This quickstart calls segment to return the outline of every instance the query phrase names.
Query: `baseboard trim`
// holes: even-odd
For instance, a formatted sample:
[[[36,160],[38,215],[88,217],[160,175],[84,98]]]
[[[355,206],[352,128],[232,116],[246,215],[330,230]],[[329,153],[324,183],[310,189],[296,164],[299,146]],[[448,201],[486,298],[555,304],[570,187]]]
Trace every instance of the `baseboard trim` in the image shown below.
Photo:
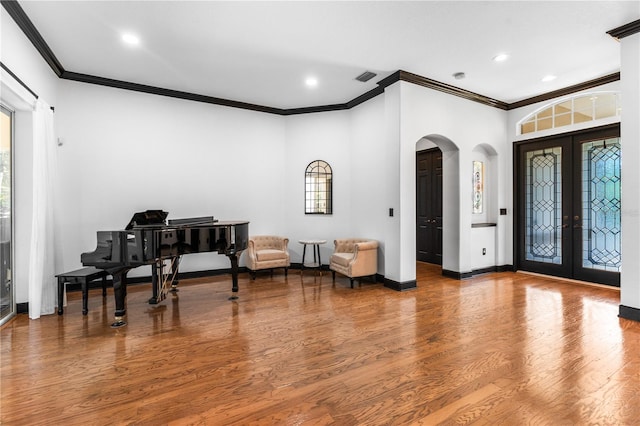
[[[398,291],[402,291],[411,290],[417,288],[417,281],[415,280],[400,282],[392,280],[387,278],[383,278],[384,286],[385,287]]]
[[[498,266],[494,266],[473,270],[470,272],[460,272],[443,269],[442,274],[443,276],[455,279],[460,280],[471,278],[475,276],[488,273],[514,271],[513,265],[500,265]]]
[[[619,317],[622,318],[626,319],[640,322],[640,308],[636,308],[623,305],[619,305]]]

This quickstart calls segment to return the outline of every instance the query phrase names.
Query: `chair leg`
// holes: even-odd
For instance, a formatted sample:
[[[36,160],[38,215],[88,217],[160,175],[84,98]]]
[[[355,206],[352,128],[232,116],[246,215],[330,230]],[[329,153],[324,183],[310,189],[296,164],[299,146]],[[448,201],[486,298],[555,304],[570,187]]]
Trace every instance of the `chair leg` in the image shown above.
[[[350,284],[351,288],[354,288],[354,279],[350,277]]]
[[[332,276],[334,283],[335,281],[336,272],[332,270]]]
[[[251,280],[255,280],[256,276],[256,272],[254,271],[250,271]]]
[[[285,276],[289,275],[288,274],[288,269],[286,266],[284,269]]]

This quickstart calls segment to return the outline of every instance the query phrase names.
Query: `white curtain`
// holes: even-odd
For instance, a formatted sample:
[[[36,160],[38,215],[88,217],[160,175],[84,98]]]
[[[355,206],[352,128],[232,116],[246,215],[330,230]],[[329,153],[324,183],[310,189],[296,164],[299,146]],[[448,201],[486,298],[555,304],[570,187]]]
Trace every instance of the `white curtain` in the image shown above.
[[[56,303],[57,284],[55,275],[56,247],[54,235],[54,208],[55,196],[54,192],[56,177],[56,146],[53,119],[53,110],[44,102],[38,99],[33,116],[33,199],[32,228],[30,248],[29,283],[29,318],[34,319],[39,318],[41,314],[54,314]]]

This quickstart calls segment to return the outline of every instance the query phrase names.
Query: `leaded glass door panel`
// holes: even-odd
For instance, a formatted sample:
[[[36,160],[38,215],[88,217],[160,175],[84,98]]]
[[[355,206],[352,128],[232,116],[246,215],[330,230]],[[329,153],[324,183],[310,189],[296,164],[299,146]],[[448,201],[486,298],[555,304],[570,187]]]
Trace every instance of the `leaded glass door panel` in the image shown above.
[[[574,278],[619,286],[619,275],[621,267],[621,151],[619,133],[603,132],[595,132],[575,137],[574,168],[579,178],[574,191],[574,222],[572,226],[575,249],[573,266]]]
[[[516,235],[517,269],[618,286],[621,266],[621,248],[620,227],[621,197],[619,124],[563,136],[516,144],[517,171],[516,208]]]
[[[570,153],[567,148],[569,141],[563,139],[528,143],[519,146],[519,185],[518,198],[519,226],[517,239],[519,259],[518,268],[524,270],[558,276],[567,277],[571,276],[571,236],[568,226],[568,215],[567,206],[571,204],[571,175],[566,172],[571,169]]]

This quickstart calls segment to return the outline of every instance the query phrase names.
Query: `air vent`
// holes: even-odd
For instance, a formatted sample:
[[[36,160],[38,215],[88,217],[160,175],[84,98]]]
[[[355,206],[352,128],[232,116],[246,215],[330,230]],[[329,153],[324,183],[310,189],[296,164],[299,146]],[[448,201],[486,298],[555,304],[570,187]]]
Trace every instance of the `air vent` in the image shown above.
[[[378,74],[368,71],[366,71],[359,76],[355,79],[361,82],[366,82],[376,76]]]

